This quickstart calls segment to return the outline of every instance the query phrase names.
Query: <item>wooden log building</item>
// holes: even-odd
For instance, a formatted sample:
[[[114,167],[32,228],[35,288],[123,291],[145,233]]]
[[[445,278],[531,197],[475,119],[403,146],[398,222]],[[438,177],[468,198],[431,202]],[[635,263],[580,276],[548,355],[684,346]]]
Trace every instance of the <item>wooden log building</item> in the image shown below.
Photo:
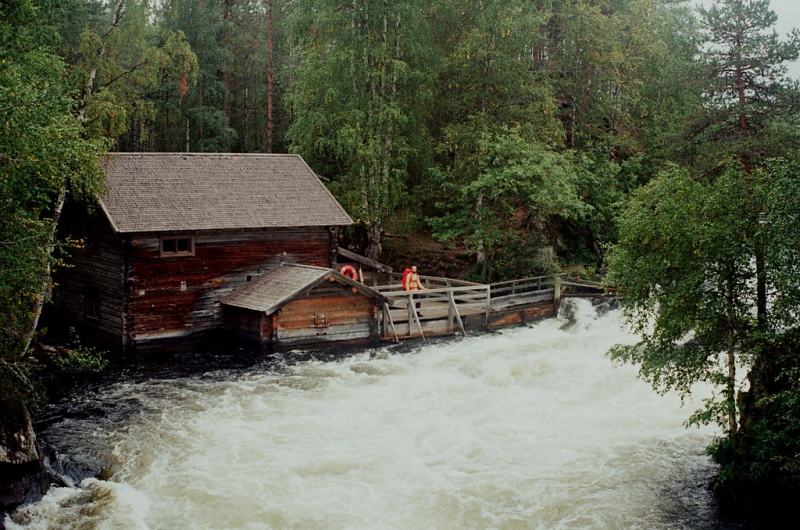
[[[271,269],[252,282],[239,288],[222,298],[222,304],[228,306],[226,328],[233,330],[241,337],[259,342],[265,351],[325,346],[334,343],[376,343],[380,337],[378,316],[383,303],[388,302],[385,297],[362,284],[332,269],[287,263]]]
[[[304,346],[338,340],[361,342],[380,338],[375,317],[386,298],[330,269],[337,266],[337,227],[352,224],[352,220],[299,155],[126,153],[109,155],[104,162],[108,191],[94,211],[85,204],[68,204],[62,217],[62,231],[76,240],[83,240],[82,248],[70,249],[66,267],[57,270],[53,300],[60,318],[66,318],[97,343],[129,354],[198,342],[223,328],[258,341],[266,348]]]

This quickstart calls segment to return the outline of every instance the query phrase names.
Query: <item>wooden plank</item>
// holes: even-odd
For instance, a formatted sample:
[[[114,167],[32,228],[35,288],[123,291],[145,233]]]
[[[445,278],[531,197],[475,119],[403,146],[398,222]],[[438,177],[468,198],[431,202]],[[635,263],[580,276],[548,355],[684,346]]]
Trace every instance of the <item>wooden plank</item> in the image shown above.
[[[392,273],[393,268],[370,259],[345,249],[337,246],[337,254],[377,270],[387,273]]]
[[[466,334],[463,323],[459,314],[457,306],[453,298],[452,292],[450,293],[450,297],[449,312],[453,315],[458,323],[461,330],[463,336],[466,336]],[[450,328],[452,328],[452,317],[448,318]]]
[[[398,335],[395,327],[391,313],[386,304],[382,304],[382,308],[384,313],[384,319],[388,321],[390,325],[393,335],[394,333],[395,343],[399,343]]]
[[[522,310],[516,310],[492,315],[492,318],[490,322],[490,327],[499,327],[522,323],[524,320],[524,315]]]
[[[417,327],[423,340],[425,340],[425,336],[422,327],[419,316],[416,311],[415,305],[413,300],[413,296],[412,292],[409,292],[408,297],[408,304],[409,322],[414,321],[417,325]]]
[[[276,336],[278,341],[308,338],[318,340],[325,337],[325,340],[332,339],[343,336],[349,339],[356,338],[366,338],[370,337],[372,328],[370,323],[366,323],[358,325],[353,325],[331,326],[327,328],[313,329],[283,329],[280,325],[280,320]]]

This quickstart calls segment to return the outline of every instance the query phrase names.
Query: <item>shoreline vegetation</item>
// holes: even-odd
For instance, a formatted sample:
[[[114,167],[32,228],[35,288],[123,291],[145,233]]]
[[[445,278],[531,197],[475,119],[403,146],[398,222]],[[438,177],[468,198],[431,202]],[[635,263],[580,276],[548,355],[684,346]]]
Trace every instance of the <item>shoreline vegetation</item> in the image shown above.
[[[716,386],[719,394],[687,422],[719,425],[724,432],[708,450],[720,468],[716,486],[721,495],[750,512],[776,513],[800,487],[800,167],[800,84],[786,76],[786,64],[800,56],[800,31],[778,36],[768,0],[716,0],[700,10],[675,0],[492,0],[467,4],[453,0],[298,0],[104,0],[11,0],[0,4],[0,440],[0,471],[40,465],[41,456],[31,439],[29,417],[45,398],[37,376],[45,357],[62,370],[102,370],[104,361],[90,345],[45,349],[40,319],[52,293],[52,272],[64,266],[63,256],[89,243],[58,231],[62,209],[72,201],[93,205],[105,193],[101,158],[108,152],[222,152],[299,153],[356,222],[342,232],[343,246],[378,262],[484,283],[563,271],[588,278],[599,274],[620,290],[628,322],[642,338],[638,345],[611,349],[613,362],[634,364],[656,391],[687,391],[700,380]],[[13,488],[1,490],[4,510],[28,495]],[[26,484],[31,492],[44,484],[35,472]]]

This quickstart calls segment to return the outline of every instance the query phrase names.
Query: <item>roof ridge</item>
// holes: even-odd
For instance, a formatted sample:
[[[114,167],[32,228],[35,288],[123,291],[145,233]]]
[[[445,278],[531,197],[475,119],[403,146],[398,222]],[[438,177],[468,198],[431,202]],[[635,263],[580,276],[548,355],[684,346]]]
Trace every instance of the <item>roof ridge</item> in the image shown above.
[[[233,153],[217,152],[213,153],[209,152],[109,152],[103,155],[107,157],[118,156],[132,156],[130,155],[140,156],[221,156],[261,157],[302,157],[298,154],[286,153]]]
[[[316,270],[331,270],[335,271],[336,270],[331,267],[322,267],[304,264],[296,263],[284,263],[280,265],[283,266],[287,266],[296,267],[301,268],[299,267],[306,268]]]

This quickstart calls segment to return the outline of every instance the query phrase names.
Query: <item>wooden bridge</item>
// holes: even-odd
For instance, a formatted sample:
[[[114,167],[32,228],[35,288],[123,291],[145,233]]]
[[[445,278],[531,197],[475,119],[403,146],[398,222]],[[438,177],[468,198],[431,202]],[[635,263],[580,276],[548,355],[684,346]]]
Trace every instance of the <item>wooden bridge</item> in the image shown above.
[[[425,338],[429,336],[459,333],[465,334],[468,329],[490,330],[499,327],[556,316],[561,298],[569,296],[608,296],[608,290],[599,283],[569,279],[566,274],[534,277],[489,284],[481,284],[452,279],[429,276],[419,276],[427,291],[405,291],[401,284],[402,274],[390,273],[390,284],[372,287],[391,301],[392,305],[384,305],[380,321],[382,339],[397,341],[410,338]]]

